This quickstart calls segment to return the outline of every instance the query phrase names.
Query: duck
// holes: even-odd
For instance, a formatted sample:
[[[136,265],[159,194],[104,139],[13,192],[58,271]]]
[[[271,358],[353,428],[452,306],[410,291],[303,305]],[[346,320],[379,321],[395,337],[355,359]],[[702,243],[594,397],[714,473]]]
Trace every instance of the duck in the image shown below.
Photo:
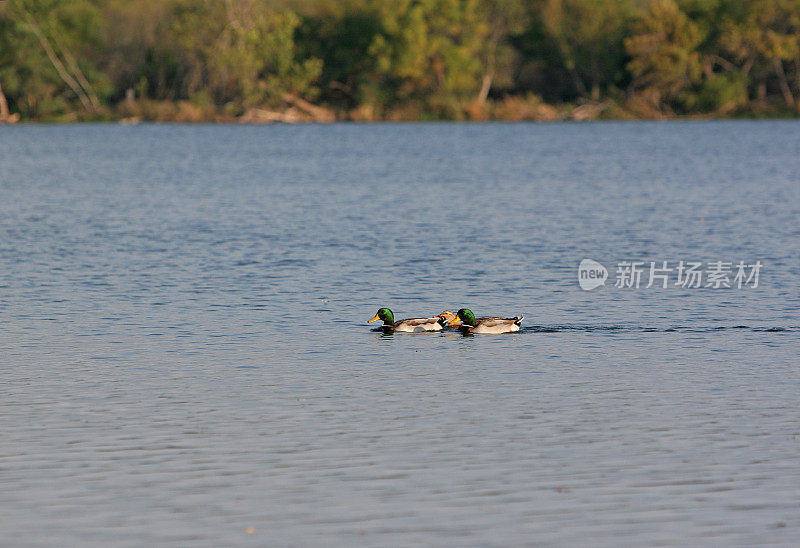
[[[456,320],[450,323],[451,326],[460,329],[462,333],[469,334],[475,333],[479,334],[484,333],[498,334],[519,331],[524,316],[517,316],[512,318],[492,317],[482,317],[476,318],[474,314],[470,309],[461,308],[456,315]]]
[[[438,315],[440,322],[444,324],[444,327],[457,327],[455,326],[461,323],[458,319],[456,314],[449,310],[445,310]],[[453,325],[454,321],[456,325]]]
[[[427,318],[411,318],[394,321],[394,314],[389,308],[380,308],[374,317],[368,321],[368,323],[379,320],[384,321],[380,328],[385,332],[409,332],[440,331],[447,325],[447,320],[443,319],[441,315]]]

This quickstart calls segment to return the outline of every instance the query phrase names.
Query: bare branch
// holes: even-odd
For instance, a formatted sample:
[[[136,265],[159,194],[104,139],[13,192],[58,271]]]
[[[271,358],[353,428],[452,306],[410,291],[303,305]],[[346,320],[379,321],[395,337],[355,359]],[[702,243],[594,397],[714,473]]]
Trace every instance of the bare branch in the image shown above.
[[[70,69],[75,76],[90,100],[94,111],[96,112],[101,110],[100,102],[92,87],[79,67],[75,59],[71,53],[66,47],[60,37],[58,32],[53,27],[52,34],[57,46],[58,46]]]
[[[45,51],[54,68],[62,79],[72,90],[78,97],[86,110],[92,112],[91,102],[86,94],[75,79],[70,75],[57,55],[36,21],[31,14],[20,5],[20,9],[24,12],[27,21],[36,35],[41,45]]]

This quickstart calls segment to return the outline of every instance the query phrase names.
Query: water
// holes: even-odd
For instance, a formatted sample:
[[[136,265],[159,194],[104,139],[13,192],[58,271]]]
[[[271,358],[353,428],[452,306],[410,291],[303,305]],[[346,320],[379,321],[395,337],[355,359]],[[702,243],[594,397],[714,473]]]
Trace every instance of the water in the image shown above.
[[[797,366],[800,257],[800,126],[795,122],[693,122],[689,123],[336,125],[318,126],[21,126],[0,128],[0,539],[3,545],[416,545],[792,544],[800,538],[800,371]],[[758,288],[614,288],[614,270],[620,261],[762,261]],[[468,306],[479,315],[526,315],[525,330],[513,335],[464,337],[453,333],[381,335],[365,323],[383,305],[404,318]],[[577,265],[585,257],[602,262],[611,272],[605,287],[586,293],[577,286]]]

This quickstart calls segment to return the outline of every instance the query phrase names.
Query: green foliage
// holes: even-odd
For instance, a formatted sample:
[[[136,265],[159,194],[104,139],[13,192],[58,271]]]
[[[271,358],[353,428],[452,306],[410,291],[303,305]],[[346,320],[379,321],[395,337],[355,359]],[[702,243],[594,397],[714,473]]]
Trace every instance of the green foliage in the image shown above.
[[[376,64],[375,58],[369,54],[370,47],[382,28],[379,13],[367,5],[347,6],[342,10],[326,10],[319,13],[305,15],[295,35],[302,57],[319,59],[322,63],[322,70],[319,79],[320,99],[342,108],[354,108],[366,102],[377,103]]]
[[[728,112],[746,104],[748,96],[746,77],[739,73],[731,72],[729,73],[714,73],[705,78],[697,93],[692,94],[685,99],[687,106],[690,110],[696,110],[700,112]]]
[[[96,114],[102,109],[101,102],[108,97],[111,90],[108,80],[97,68],[92,60],[92,54],[99,45],[103,22],[95,5],[87,0],[9,0],[0,6],[0,83],[9,103],[10,110],[19,112],[25,119],[58,118],[70,112]]]
[[[322,60],[314,58],[299,59],[294,35],[300,23],[298,15],[290,10],[273,9],[266,0],[254,0],[235,2],[216,0],[207,0],[203,3],[186,4],[177,10],[172,28],[179,44],[192,58],[199,59],[200,68],[196,78],[205,81],[216,99],[222,103],[237,103],[243,107],[279,104],[288,93],[313,97],[317,91],[313,83],[321,74]]]
[[[597,101],[602,90],[619,83],[625,78],[622,68],[625,56],[623,38],[632,15],[632,6],[627,0],[539,0],[535,5],[535,12],[538,23],[538,45],[549,53],[549,67],[558,71],[557,78],[573,97],[590,95]]]
[[[382,89],[382,96],[390,105],[406,101],[419,101],[427,103],[436,112],[453,115],[456,111],[458,102],[476,94],[480,87],[481,65],[478,58],[488,31],[487,25],[479,18],[476,0],[397,0],[382,4],[379,12],[382,30],[372,42],[368,53],[376,58],[376,75]]]
[[[283,112],[302,110],[307,118],[332,119],[331,108],[342,118],[447,119],[492,117],[543,118],[688,114],[745,115],[800,114],[800,0],[119,0],[0,0],[0,88],[11,114],[34,120],[94,119],[118,116],[142,116],[155,119],[229,119],[246,113],[270,111],[280,119]]]
[[[488,25],[488,35],[484,41],[480,59],[483,66],[485,80],[482,85],[488,83],[495,87],[508,90],[514,88],[516,67],[520,61],[520,53],[513,45],[513,38],[526,30],[530,24],[530,17],[526,0],[484,0],[478,3],[479,16]]]
[[[656,106],[674,104],[692,84],[698,83],[702,72],[702,67],[699,54],[696,49],[703,39],[701,29],[683,13],[674,0],[654,0],[645,14],[633,24],[631,36],[624,41],[631,60],[627,65],[632,75],[634,85],[643,90]]]

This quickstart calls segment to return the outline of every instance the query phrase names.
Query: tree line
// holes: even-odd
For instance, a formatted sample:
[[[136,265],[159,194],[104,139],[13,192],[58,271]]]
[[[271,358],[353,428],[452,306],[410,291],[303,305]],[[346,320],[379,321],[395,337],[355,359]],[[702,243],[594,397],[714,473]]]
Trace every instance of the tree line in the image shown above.
[[[532,119],[655,118],[678,116],[797,117],[800,112],[800,0],[0,0],[0,121],[30,120],[55,121],[84,120],[270,121],[337,120]]]

